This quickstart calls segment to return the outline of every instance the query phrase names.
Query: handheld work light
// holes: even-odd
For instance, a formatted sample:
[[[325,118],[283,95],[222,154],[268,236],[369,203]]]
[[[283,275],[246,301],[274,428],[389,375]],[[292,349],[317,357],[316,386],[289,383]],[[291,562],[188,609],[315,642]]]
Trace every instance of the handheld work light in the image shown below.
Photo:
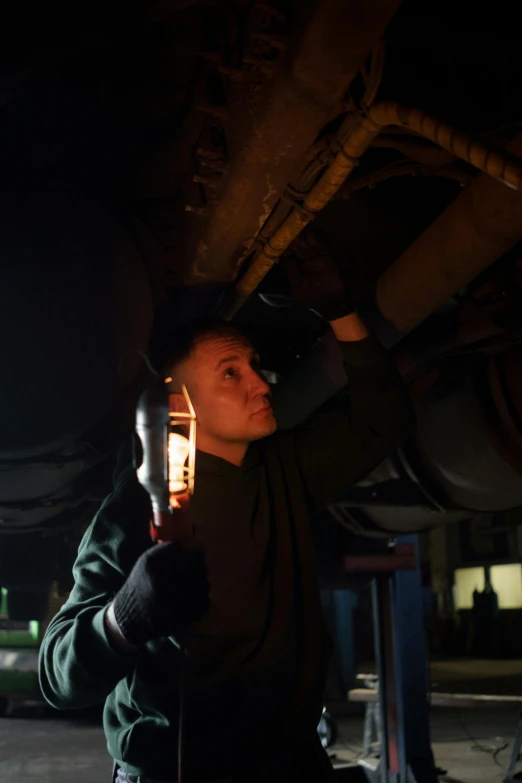
[[[158,382],[142,394],[138,404],[136,418],[136,432],[142,449],[142,460],[137,472],[138,479],[151,498],[153,510],[150,532],[153,540],[161,543],[188,537],[192,533],[188,516],[188,503],[194,489],[196,417],[186,386],[181,387],[186,410],[182,411],[178,409],[179,394],[169,394],[167,378]]]

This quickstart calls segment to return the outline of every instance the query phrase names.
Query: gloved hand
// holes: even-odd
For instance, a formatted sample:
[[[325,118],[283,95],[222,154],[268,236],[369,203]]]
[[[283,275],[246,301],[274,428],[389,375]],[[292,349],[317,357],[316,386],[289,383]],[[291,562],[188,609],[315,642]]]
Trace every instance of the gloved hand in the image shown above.
[[[311,230],[308,229],[298,236],[289,249],[285,266],[292,288],[294,298],[302,305],[316,312],[326,320],[331,321],[341,318],[354,312],[355,308],[352,300],[326,247]]]
[[[125,583],[115,597],[113,603],[114,615],[123,636],[133,645],[140,646],[157,637],[174,635],[191,623],[202,618],[210,607],[209,591],[210,591],[204,554],[201,550],[186,550],[177,541],[156,545],[142,554],[135,564]]]

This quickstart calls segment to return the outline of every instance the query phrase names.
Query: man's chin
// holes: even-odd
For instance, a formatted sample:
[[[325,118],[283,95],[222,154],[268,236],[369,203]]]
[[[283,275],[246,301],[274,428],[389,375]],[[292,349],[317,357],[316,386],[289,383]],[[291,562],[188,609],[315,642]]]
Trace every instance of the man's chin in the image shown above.
[[[278,426],[274,416],[270,416],[264,421],[259,423],[256,429],[255,433],[252,433],[253,437],[252,440],[258,440],[271,435],[276,432]]]
[[[268,432],[267,435],[271,435],[275,433],[278,427],[277,421],[276,421],[275,417],[271,416],[271,421],[267,423]]]

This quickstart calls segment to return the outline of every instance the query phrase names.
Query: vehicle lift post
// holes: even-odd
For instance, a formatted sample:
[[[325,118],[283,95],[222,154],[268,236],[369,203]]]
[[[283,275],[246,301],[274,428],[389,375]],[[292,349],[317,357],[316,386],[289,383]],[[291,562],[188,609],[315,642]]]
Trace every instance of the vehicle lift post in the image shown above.
[[[372,590],[376,668],[379,680],[379,700],[381,739],[380,760],[376,766],[363,758],[359,762],[371,783],[437,783],[438,778],[430,742],[427,659],[417,535],[399,537],[394,545],[383,552],[346,556],[343,561],[343,573],[369,574],[372,578]]]

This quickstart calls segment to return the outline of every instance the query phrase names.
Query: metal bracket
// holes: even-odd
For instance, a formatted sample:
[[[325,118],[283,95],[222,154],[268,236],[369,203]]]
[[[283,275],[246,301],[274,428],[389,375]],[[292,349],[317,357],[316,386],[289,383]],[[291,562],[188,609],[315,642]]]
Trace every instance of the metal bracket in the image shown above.
[[[305,221],[309,223],[316,217],[316,213],[309,210],[303,205],[303,201],[307,194],[296,191],[288,185],[282,194],[282,199],[289,203],[299,214]]]

